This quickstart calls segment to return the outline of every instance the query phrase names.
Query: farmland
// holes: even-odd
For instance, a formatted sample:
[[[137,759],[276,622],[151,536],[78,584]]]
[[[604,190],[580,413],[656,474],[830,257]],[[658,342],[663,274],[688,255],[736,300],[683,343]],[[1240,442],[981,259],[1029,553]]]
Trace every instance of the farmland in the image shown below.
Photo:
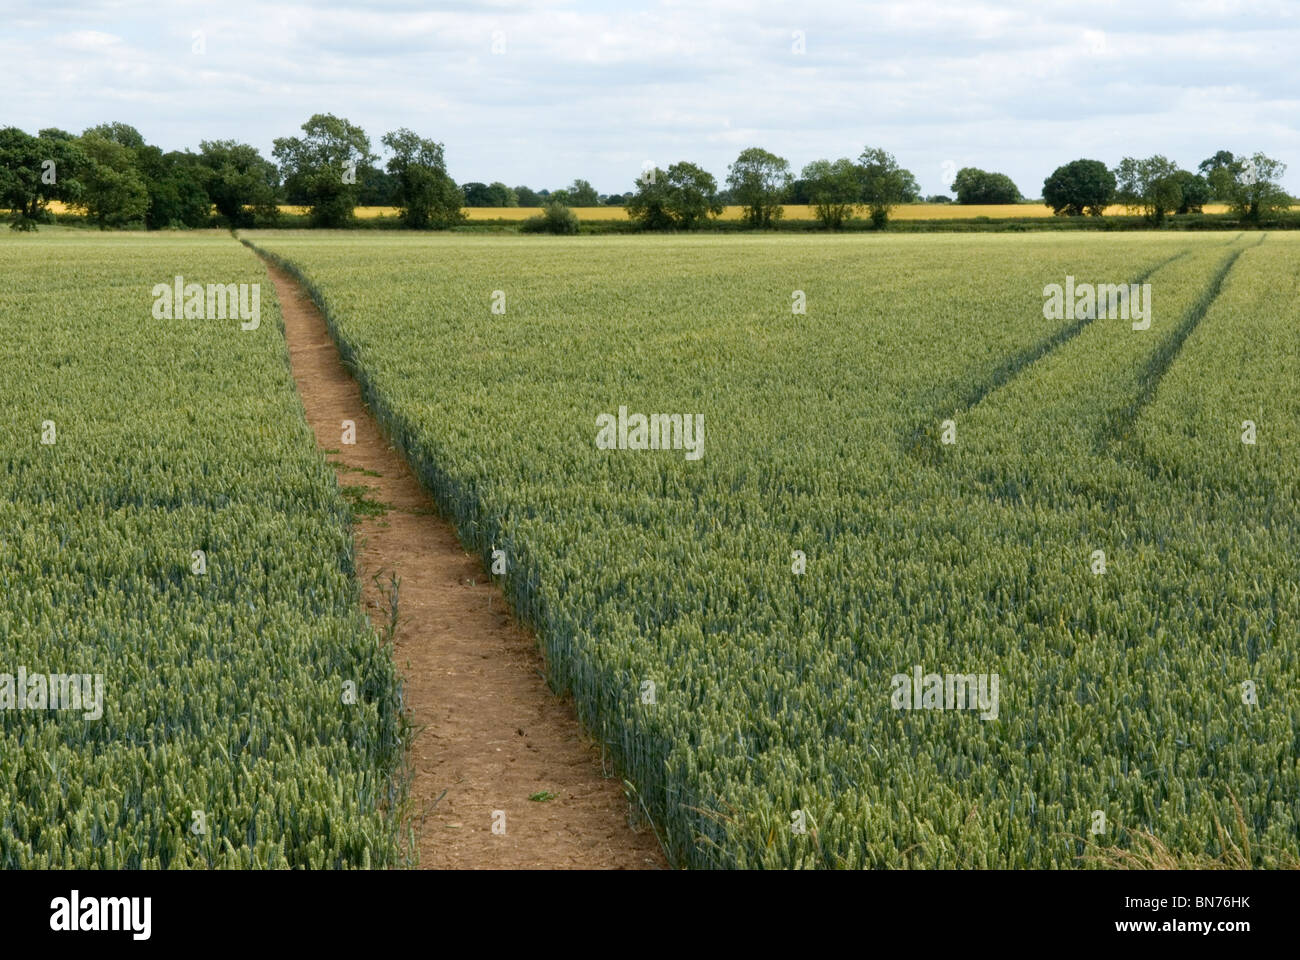
[[[893,220],[972,220],[980,218],[1052,218],[1052,209],[1040,203],[1027,202],[1015,204],[908,203],[899,205],[890,212]],[[463,210],[470,223],[495,220],[520,221],[543,213],[541,207],[468,207]],[[579,207],[571,208],[581,221],[628,221],[628,215],[623,206]],[[358,220],[397,219],[400,212],[396,206],[357,206],[354,212]],[[803,204],[784,204],[783,220],[811,221],[816,219],[815,207]],[[743,208],[735,205],[724,206],[720,219],[726,221],[740,221],[743,217]],[[280,213],[294,216],[304,216],[310,211],[308,207],[286,204],[278,207]],[[1105,215],[1109,217],[1123,216],[1132,212],[1125,207],[1114,203],[1105,209]],[[1205,204],[1203,212],[1207,214],[1223,214],[1229,212],[1229,206],[1219,203]],[[65,214],[72,211],[66,204],[54,200],[49,207],[54,214]]]
[[[27,238],[0,234],[0,326],[7,346],[0,358],[0,586],[0,868],[358,867],[398,862],[392,810],[400,803],[400,684],[391,658],[358,609],[348,508],[307,427],[287,365],[278,309],[260,264],[225,234],[107,236],[55,231]],[[260,284],[260,318],[159,316],[154,288],[178,276],[203,284]],[[55,710],[51,689],[31,685],[36,676],[98,677],[94,706]]]
[[[1300,756],[1295,693],[1300,684],[1300,529],[1296,522],[1300,243],[1289,234],[1003,236],[554,238],[365,236],[319,232],[247,232],[244,237],[296,269],[318,299],[377,416],[458,528],[466,549],[509,559],[502,584],[517,613],[538,631],[556,687],[572,693],[582,720],[619,760],[675,862],[698,867],[1071,867],[1093,865],[1152,836],[1185,865],[1241,853],[1254,867],[1294,863],[1300,846]],[[1044,288],[1069,277],[1104,284],[1150,284],[1151,326],[1136,331],[1128,317],[1044,319]],[[703,415],[702,454],[597,445],[598,416],[629,412]],[[995,701],[980,712],[899,705],[897,677],[934,673],[997,678]]]
[[[1053,216],[1052,209],[1040,203],[1003,204],[994,205],[939,203],[908,203],[899,205],[892,210],[891,217],[897,220],[964,220],[980,218],[1049,218]],[[464,210],[470,222],[493,220],[521,221],[541,213],[541,207],[471,207]],[[574,207],[573,211],[581,221],[628,220],[627,211],[621,206],[598,206],[594,207]],[[786,204],[783,208],[783,219],[809,221],[816,219],[815,207],[803,204]],[[359,219],[396,218],[399,212],[396,207],[356,207],[355,214]],[[740,221],[743,217],[743,208],[735,205],[724,206],[720,219],[728,221]],[[286,205],[280,208],[284,214],[302,215],[308,212],[306,207]],[[1209,214],[1221,214],[1229,211],[1225,204],[1208,204],[1203,211]],[[1105,210],[1106,216],[1122,216],[1130,211],[1120,205],[1112,205]]]

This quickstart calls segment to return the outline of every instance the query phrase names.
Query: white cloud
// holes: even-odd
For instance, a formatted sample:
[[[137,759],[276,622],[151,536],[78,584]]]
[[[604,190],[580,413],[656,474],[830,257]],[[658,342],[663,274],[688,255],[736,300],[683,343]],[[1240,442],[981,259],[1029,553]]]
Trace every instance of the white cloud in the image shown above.
[[[314,111],[345,115],[378,137],[402,125],[444,141],[454,177],[555,187],[582,176],[607,191],[628,189],[644,158],[695,160],[721,177],[738,150],[756,143],[787,157],[796,168],[817,157],[856,156],[867,142],[891,149],[931,193],[942,190],[945,161],[1005,171],[1031,196],[1056,165],[1086,154],[1113,163],[1126,154],[1166,153],[1188,167],[1218,149],[1263,150],[1293,164],[1288,185],[1300,193],[1300,132],[1295,101],[1300,82],[1300,5],[1280,0],[1132,3],[1128,0],[978,0],[960,5],[932,0],[795,4],[773,0],[607,0],[451,2],[432,10],[419,0],[311,4],[227,0],[220,5],[183,2],[160,8],[150,0],[49,0],[46,21],[16,10],[0,36],[0,89],[5,89],[6,124],[76,129],[111,120],[125,120],[164,148],[194,147],[201,138],[238,137],[269,151],[273,137],[289,135]],[[207,52],[191,54],[191,33],[204,30]],[[492,54],[492,33],[506,36],[506,54]],[[807,38],[803,55],[790,49],[796,29]]]
[[[71,32],[59,34],[51,38],[52,45],[61,49],[79,51],[90,53],[105,53],[121,46],[122,42],[120,37],[110,34],[93,30],[77,30]]]

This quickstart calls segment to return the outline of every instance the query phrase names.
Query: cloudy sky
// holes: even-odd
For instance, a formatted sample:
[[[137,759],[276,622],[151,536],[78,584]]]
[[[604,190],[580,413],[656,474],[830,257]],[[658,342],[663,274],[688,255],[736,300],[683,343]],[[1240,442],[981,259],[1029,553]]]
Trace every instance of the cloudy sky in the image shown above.
[[[604,193],[630,190],[642,164],[695,160],[721,179],[739,150],[757,144],[787,158],[796,169],[818,157],[856,156],[867,145],[885,147],[915,173],[926,193],[945,191],[955,169],[969,165],[1008,173],[1030,197],[1056,165],[1083,156],[1115,164],[1122,156],[1164,153],[1188,168],[1219,149],[1266,153],[1290,164],[1284,186],[1300,194],[1300,2],[1292,0],[1190,0],[1186,2],[1010,0],[956,3],[831,0],[669,0],[308,3],[103,0],[0,1],[0,126],[81,130],[100,121],[124,120],[164,149],[195,147],[201,139],[238,138],[269,152],[273,138],[292,134],[314,112],[333,112],[364,126],[377,150],[381,134],[402,125],[443,142],[453,178],[555,188],[582,176]]]

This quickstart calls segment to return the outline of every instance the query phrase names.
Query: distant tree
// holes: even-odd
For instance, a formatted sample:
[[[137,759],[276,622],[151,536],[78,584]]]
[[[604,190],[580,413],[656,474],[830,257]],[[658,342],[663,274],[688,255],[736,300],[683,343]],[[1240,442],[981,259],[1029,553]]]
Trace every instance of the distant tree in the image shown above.
[[[396,178],[384,169],[369,163],[357,167],[358,207],[383,207],[398,206],[397,197],[398,184]]]
[[[1212,156],[1204,160],[1198,165],[1197,172],[1210,183],[1213,199],[1223,202],[1227,202],[1228,198],[1218,196],[1215,192],[1213,175],[1217,170],[1226,168],[1231,169],[1236,162],[1234,155],[1231,151],[1219,150]]]
[[[567,207],[572,205],[572,199],[568,188],[561,188],[552,192],[545,198],[545,202],[548,203],[553,201]]]
[[[272,222],[279,216],[276,201],[279,177],[275,166],[261,155],[255,147],[232,140],[201,141],[197,160],[199,176],[209,198],[224,222],[232,228],[252,225],[257,222]]]
[[[915,178],[910,172],[899,166],[895,158],[883,149],[867,147],[859,157],[857,165],[861,188],[860,196],[863,204],[867,206],[873,225],[879,228],[885,227],[893,207],[900,203],[907,202],[907,198],[915,183]]]
[[[10,210],[11,229],[27,231],[35,229],[36,224],[47,217],[46,207],[52,200],[72,204],[80,199],[83,187],[80,177],[90,162],[70,134],[51,128],[34,137],[15,127],[0,128],[0,209]]]
[[[1085,215],[1100,216],[1115,197],[1116,185],[1115,175],[1099,160],[1079,159],[1059,167],[1043,182],[1043,198],[1045,205],[1051,207],[1056,215],[1080,216]]]
[[[148,207],[145,217],[146,226],[150,229],[181,227],[198,228],[209,224],[212,205],[204,185],[204,177],[196,156],[189,152],[164,152],[156,146],[144,145],[135,150],[139,168],[144,178],[148,199]]]
[[[406,127],[383,135],[381,142],[393,155],[386,165],[397,186],[395,196],[403,223],[413,229],[442,229],[464,222],[466,216],[462,209],[466,197],[446,173],[443,144],[423,138]]]
[[[990,172],[971,167],[966,167],[959,170],[953,183],[950,188],[957,196],[957,202],[963,204],[1011,204],[1019,202],[1022,197],[1014,182],[1005,174]]]
[[[475,181],[462,183],[460,187],[465,199],[465,206],[472,208],[490,206],[491,195],[488,190],[487,184]]]
[[[96,216],[102,226],[135,222],[134,213],[124,211],[122,216],[101,208],[107,197],[115,193],[134,211],[134,190],[129,185],[128,168],[132,166],[145,191],[146,203],[143,219],[147,229],[205,226],[209,221],[211,206],[195,155],[188,152],[163,152],[159,147],[148,145],[138,130],[129,124],[114,122],[89,127],[82,135],[83,142],[91,140],[121,148],[128,152],[132,163],[127,162],[127,155],[103,146],[95,147],[101,163],[108,164],[96,184],[101,209]]]
[[[697,165],[687,162],[678,162],[664,170],[657,168],[642,174],[636,181],[638,189],[624,205],[630,219],[645,229],[693,229],[711,217],[720,215],[724,206],[717,200],[717,184],[715,178]]]
[[[670,193],[667,171],[656,167],[639,175],[636,182],[637,188],[625,205],[625,209],[630,219],[643,229],[650,230],[670,229],[676,225],[670,210]]]
[[[133,151],[140,149],[145,145],[144,139],[137,129],[128,124],[117,122],[111,122],[94,126],[84,131],[82,136],[94,136],[121,145]]]
[[[952,198],[946,195],[932,195],[925,198],[926,203],[934,204],[951,203],[953,202]]]
[[[922,192],[919,183],[911,172],[905,169],[900,169],[900,180],[901,186],[900,193],[903,203],[910,203],[919,202],[922,196]]]
[[[858,170],[851,159],[843,158],[834,161],[824,160],[813,161],[804,167],[801,174],[801,182],[807,184],[807,199],[814,207],[816,216],[827,229],[840,229],[847,220],[851,219],[860,200],[861,187]]]
[[[485,184],[478,182],[465,183],[462,187],[466,201],[466,206],[475,207],[496,207],[519,206],[518,197],[514,190],[500,181],[489,184]]]
[[[117,142],[89,132],[78,140],[78,144],[88,159],[82,178],[83,189],[76,203],[101,229],[124,226],[144,221],[149,205],[148,191],[133,150]]]
[[[801,173],[800,177],[793,179],[786,190],[784,199],[786,203],[794,205],[812,205],[811,190],[811,185],[805,174]],[[807,165],[804,170],[808,169]]]
[[[1256,223],[1269,216],[1288,210],[1294,201],[1279,184],[1287,168],[1285,163],[1269,158],[1260,151],[1249,157],[1239,157],[1212,172],[1210,178],[1214,194],[1226,201],[1241,219]]]
[[[347,226],[351,223],[358,196],[357,173],[362,166],[378,159],[372,154],[369,139],[362,128],[333,114],[316,114],[301,126],[305,136],[274,139],[273,155],[280,162],[288,189],[298,188],[307,197],[312,225],[327,227]]]
[[[1181,197],[1181,202],[1176,212],[1180,214],[1195,213],[1201,213],[1204,205],[1212,199],[1212,189],[1208,181],[1203,177],[1185,170],[1180,170],[1175,173],[1174,177],[1180,189]]]
[[[679,228],[686,229],[696,228],[710,218],[721,215],[723,208],[717,199],[717,183],[712,174],[695,164],[682,161],[668,167],[667,176],[669,188],[669,210]]]
[[[537,192],[525,186],[517,186],[513,188],[515,192],[519,206],[524,207],[537,207],[542,205],[542,198]]]
[[[588,181],[576,178],[567,190],[569,198],[569,205],[580,207],[592,207],[600,205],[600,195]]]
[[[517,194],[513,189],[502,182],[498,181],[489,184],[488,191],[494,201],[492,206],[507,207],[516,207],[520,206]]]
[[[782,200],[791,181],[788,161],[758,147],[744,149],[729,167],[727,183],[736,202],[743,207],[744,220],[752,227],[769,227],[783,215]]]
[[[602,205],[619,207],[625,205],[627,201],[631,199],[632,195],[630,192],[622,194],[611,194],[602,198]]]
[[[1161,224],[1168,214],[1177,210],[1182,204],[1182,192],[1177,179],[1178,168],[1173,162],[1160,154],[1144,159],[1125,157],[1114,171],[1117,185],[1116,196],[1118,201],[1131,209],[1140,209],[1147,220],[1155,224]]]

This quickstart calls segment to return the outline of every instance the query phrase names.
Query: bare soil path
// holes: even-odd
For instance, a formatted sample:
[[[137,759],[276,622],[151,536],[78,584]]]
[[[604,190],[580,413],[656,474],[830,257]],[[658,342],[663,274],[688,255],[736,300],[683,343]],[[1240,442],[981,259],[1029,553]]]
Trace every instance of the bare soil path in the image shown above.
[[[597,748],[580,732],[572,705],[554,696],[543,679],[544,664],[533,637],[513,620],[500,592],[478,558],[464,552],[451,525],[442,518],[401,455],[388,445],[347,370],[316,306],[291,276],[267,261],[284,319],[293,374],[318,445],[334,464],[340,485],[356,506],[359,572],[367,611],[378,630],[388,625],[390,576],[400,578],[395,658],[404,676],[407,706],[415,732],[412,746],[414,819],[422,868],[662,868],[667,866],[651,828],[628,826],[628,804],[620,780],[603,777]],[[341,443],[343,420],[355,422],[355,444]],[[504,811],[505,834],[493,833],[494,811]]]

